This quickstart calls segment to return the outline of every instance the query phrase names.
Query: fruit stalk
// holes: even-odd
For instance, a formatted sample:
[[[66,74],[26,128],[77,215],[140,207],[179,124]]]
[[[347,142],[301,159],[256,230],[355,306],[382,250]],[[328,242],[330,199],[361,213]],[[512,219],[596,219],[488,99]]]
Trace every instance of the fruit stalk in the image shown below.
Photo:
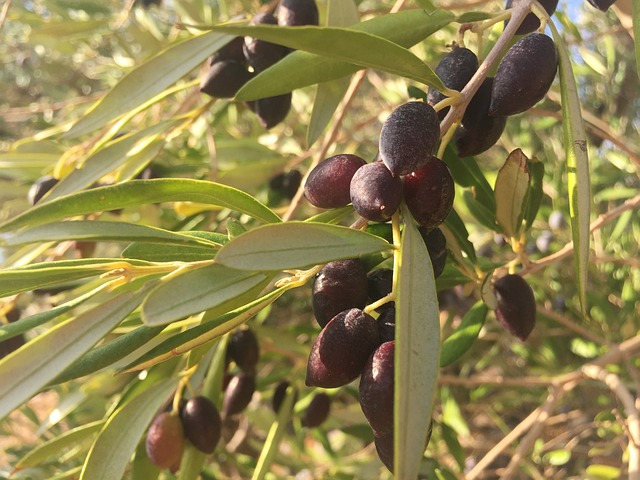
[[[516,31],[526,16],[530,13],[532,4],[534,0],[521,0],[513,9],[511,19],[505,29],[492,49],[471,79],[460,93],[460,103],[451,107],[449,112],[441,124],[441,137],[444,136],[454,123],[461,119],[468,104],[482,84],[492,68],[499,60],[507,48]]]

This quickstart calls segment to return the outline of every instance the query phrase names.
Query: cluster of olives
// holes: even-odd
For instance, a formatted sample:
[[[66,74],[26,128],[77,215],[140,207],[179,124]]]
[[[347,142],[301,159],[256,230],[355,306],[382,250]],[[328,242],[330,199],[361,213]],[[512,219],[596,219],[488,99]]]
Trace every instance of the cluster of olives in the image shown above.
[[[254,333],[248,329],[237,329],[230,337],[226,352],[228,361],[234,361],[239,368],[240,372],[225,379],[222,413],[208,397],[196,396],[181,404],[177,413],[164,411],[155,417],[148,431],[146,439],[146,449],[149,459],[156,465],[162,468],[169,468],[173,473],[179,469],[186,439],[195,447],[204,453],[212,453],[220,440],[222,431],[223,419],[241,413],[250,403],[256,388],[255,371],[259,355],[259,345]]]
[[[372,314],[365,312],[365,307],[389,295],[393,288],[393,270],[386,268],[378,268],[368,273],[363,260],[356,258],[330,262],[324,266],[314,280],[312,295],[312,305],[314,316],[322,328],[309,353],[305,383],[309,386],[332,388],[343,386],[360,377],[360,405],[373,430],[376,446],[381,459],[390,470],[393,456],[393,354],[395,343],[395,305],[393,301],[381,304]],[[439,229],[428,231],[421,226],[420,230],[427,247],[437,276],[442,273],[447,255],[444,237]]]
[[[177,414],[165,411],[156,416],[150,426],[146,438],[146,452],[152,463],[161,468],[168,468],[174,473],[179,469],[186,440],[199,450],[208,454],[212,453],[220,440],[222,428],[222,422],[220,413],[215,405],[209,398],[202,396],[195,396],[182,405]]]
[[[209,69],[201,81],[200,91],[213,97],[222,98],[233,98],[241,87],[255,75],[268,68],[286,56],[291,50],[286,47],[250,37],[237,37],[211,56]],[[319,25],[318,10],[314,0],[281,0],[276,16],[269,12],[262,12],[252,18],[249,25],[275,25],[288,26]],[[268,130],[284,120],[290,109],[292,93],[282,95],[255,100],[247,103],[248,108],[256,114],[261,124]]]
[[[396,213],[403,199],[417,222],[429,231],[442,223],[452,208],[454,197],[454,181],[446,164],[434,156],[433,152],[438,142],[440,130],[438,117],[434,109],[425,102],[413,101],[404,104],[394,110],[384,123],[380,134],[378,159],[372,163],[367,163],[357,155],[343,154],[332,156],[319,163],[310,173],[305,184],[304,193],[309,202],[318,208],[336,208],[352,203],[357,213],[368,220],[376,222],[386,222]]]
[[[459,156],[463,157],[477,155],[487,150],[497,142],[505,128],[507,117],[526,111],[542,99],[549,89],[556,75],[558,62],[556,47],[550,37],[540,33],[531,33],[517,41],[506,53],[499,64],[494,77],[487,77],[468,104],[460,124],[455,134],[455,140]],[[462,90],[478,69],[478,60],[476,55],[468,49],[455,46],[439,63],[435,71],[446,87],[457,90]],[[445,98],[443,94],[430,88],[426,98],[433,106]],[[524,34],[537,19],[534,14],[535,19],[530,22],[528,16],[520,28]],[[439,111],[439,118],[443,119],[449,109],[445,108]]]
[[[247,407],[251,400],[256,387],[255,375],[256,367],[259,357],[259,343],[255,334],[250,328],[239,328],[231,334],[227,348],[227,360],[235,362],[241,373],[225,378],[225,393],[223,401],[223,417],[239,414]],[[330,397],[323,393],[318,393],[313,398],[305,411],[301,420],[302,425],[308,427],[316,427],[323,423],[329,414],[331,402]],[[272,405],[274,412],[278,413],[287,390],[290,385],[288,381],[282,381],[276,386],[272,399]],[[295,396],[297,400],[297,391]]]

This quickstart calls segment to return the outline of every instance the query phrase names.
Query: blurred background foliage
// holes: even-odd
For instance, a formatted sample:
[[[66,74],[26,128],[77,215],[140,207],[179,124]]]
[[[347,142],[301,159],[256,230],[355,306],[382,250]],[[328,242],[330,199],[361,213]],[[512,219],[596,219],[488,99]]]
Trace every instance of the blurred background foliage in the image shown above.
[[[559,255],[571,241],[558,81],[544,100],[528,113],[510,118],[500,143],[476,159],[491,186],[508,153],[517,147],[545,164],[543,202],[521,254],[539,305],[537,326],[527,343],[518,343],[498,326],[491,314],[473,348],[460,360],[442,371],[433,437],[426,454],[425,470],[431,478],[486,478],[626,478],[629,437],[625,409],[604,382],[586,381],[559,396],[545,416],[528,427],[522,451],[515,440],[499,451],[493,462],[479,469],[478,462],[532,412],[548,404],[557,376],[574,372],[616,345],[634,338],[640,326],[640,218],[638,214],[640,178],[640,90],[629,24],[628,1],[603,14],[584,2],[561,2],[554,18],[570,46],[588,134],[594,219],[603,220],[594,231],[589,269],[588,318],[581,315],[572,257]],[[194,31],[187,25],[205,25],[258,11],[267,2],[210,0],[15,0],[5,3],[0,34],[0,152],[0,221],[27,209],[27,190],[34,180],[45,174],[66,172],[75,165],[72,150],[96,138],[66,139],[59,135],[129,71]],[[121,133],[141,130],[161,121],[203,109],[188,125],[172,131],[150,163],[158,176],[216,180],[247,191],[282,214],[289,201],[269,188],[269,178],[296,167],[304,172],[321,144],[307,145],[306,136],[316,87],[294,91],[292,110],[284,123],[266,132],[243,103],[219,101],[212,104],[196,90],[200,68],[181,80],[181,89],[132,118]],[[262,343],[257,396],[243,418],[232,448],[217,448],[201,478],[249,478],[272,420],[268,405],[273,387],[283,377],[302,385],[309,339],[313,332],[308,289],[300,289],[286,295],[251,323]],[[391,478],[376,456],[356,398],[356,388],[352,385],[334,392],[331,418],[318,429],[289,431],[271,478]],[[18,459],[39,444],[78,426],[102,419],[136,377],[115,376],[108,370],[82,381],[69,382],[55,387],[0,423],[0,476],[7,476]],[[426,87],[377,71],[368,71],[326,153],[355,153],[370,161],[375,158],[380,124],[394,107],[410,98],[408,87]],[[120,219],[177,230],[213,228],[224,233],[229,212],[198,212],[183,204],[127,208]],[[468,209],[460,186],[455,203],[483,265],[503,265],[517,257],[508,242],[481,224]],[[50,456],[39,467],[15,473],[11,478],[76,478],[88,447],[87,441]],[[445,338],[473,302],[464,286],[440,291],[442,325]],[[459,24],[449,25],[412,49],[434,68],[458,33]],[[640,361],[635,355],[608,366],[631,392],[640,391]],[[67,299],[65,292],[46,296],[25,293],[15,300],[26,315],[47,309]],[[495,12],[503,8],[499,2],[453,0],[436,5],[460,13],[473,10]],[[388,12],[394,2],[378,0],[356,1],[362,19]],[[32,258],[69,258],[79,255],[72,245],[34,251]],[[118,256],[123,245],[99,243],[94,257]],[[304,219],[318,212],[304,203],[295,215]],[[107,183],[123,180],[116,170],[100,180]],[[405,9],[425,6],[426,1],[406,2]],[[467,35],[467,47],[478,49],[474,36]],[[491,31],[488,44],[499,36],[501,25]],[[627,202],[636,202],[619,215],[614,212]],[[318,1],[322,19],[326,14],[326,2]],[[172,360],[161,367],[170,371],[177,363]],[[174,478],[166,471],[159,478]]]

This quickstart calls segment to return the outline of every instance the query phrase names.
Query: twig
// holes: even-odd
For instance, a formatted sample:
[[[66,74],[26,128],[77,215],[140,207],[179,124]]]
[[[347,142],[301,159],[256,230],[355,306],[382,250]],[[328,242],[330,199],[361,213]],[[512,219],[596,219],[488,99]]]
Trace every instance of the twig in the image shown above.
[[[626,201],[621,205],[600,215],[590,226],[590,231],[592,232],[599,229],[606,224],[618,217],[625,212],[640,207],[640,193]],[[553,254],[546,257],[538,261],[532,262],[522,268],[519,273],[523,275],[535,272],[545,268],[549,265],[554,263],[571,255],[573,251],[573,242],[569,242],[561,249]]]
[[[628,445],[629,455],[629,463],[628,476],[629,480],[640,480],[640,415],[636,407],[634,398],[616,374],[608,372],[602,368],[595,365],[588,365],[582,368],[582,372],[586,377],[603,382],[618,398],[624,406],[627,416],[627,420],[629,441]]]
[[[524,19],[530,12],[532,0],[524,0],[517,3],[513,10],[512,16],[504,31],[490,52],[480,66],[474,75],[460,93],[461,97],[460,102],[452,107],[441,124],[441,137],[444,136],[451,126],[457,121],[461,119],[468,104],[487,76],[494,65],[500,58],[506,49],[518,28]]]
[[[523,420],[501,441],[492,448],[485,455],[466,476],[467,480],[477,479],[481,473],[489,467],[494,460],[509,447],[511,443],[531,429],[518,448],[515,456],[521,459],[525,452],[529,450],[537,438],[545,420],[551,415],[555,406],[565,394],[572,390],[578,383],[587,378],[587,374],[601,370],[605,365],[616,363],[640,350],[640,336],[636,336],[618,345],[612,345],[610,351],[593,361],[574,371],[555,378],[552,391],[543,405],[535,410]],[[635,448],[639,443],[634,443],[636,439],[640,439],[640,423],[637,410],[634,404],[632,409],[627,408],[631,434],[630,442]],[[638,454],[638,461],[634,456],[634,463],[633,468],[638,468],[637,474],[640,475],[640,449],[633,454]],[[640,476],[636,476],[632,480],[639,480]],[[630,459],[630,476],[632,468],[631,459]],[[611,383],[614,387],[619,388],[617,384]],[[508,468],[506,473],[512,475]],[[507,478],[502,474],[500,478]],[[612,383],[611,378],[606,379]],[[628,396],[625,402],[629,401]],[[631,427],[633,421],[633,430]]]
[[[328,150],[335,140],[337,136],[347,111],[352,101],[366,74],[366,70],[361,70],[356,73],[352,79],[340,109],[335,118],[335,121],[331,129],[327,134],[318,154],[308,169],[301,183],[286,212],[282,217],[283,221],[288,221],[299,207],[303,195],[305,182],[311,170],[321,162],[325,157]]]
[[[591,332],[585,328],[573,322],[567,317],[542,306],[538,305],[537,309],[539,313],[549,318],[580,335],[593,341],[601,345],[609,345],[611,342]]]
[[[3,26],[7,16],[12,0],[5,0],[5,2],[0,13],[0,28],[1,30]]]

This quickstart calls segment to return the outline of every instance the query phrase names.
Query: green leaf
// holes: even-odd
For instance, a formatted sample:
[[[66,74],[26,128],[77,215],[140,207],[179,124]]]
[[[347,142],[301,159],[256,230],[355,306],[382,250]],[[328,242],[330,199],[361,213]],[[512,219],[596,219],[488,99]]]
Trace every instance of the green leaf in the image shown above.
[[[75,361],[51,382],[51,384],[58,384],[93,373],[103,368],[110,367],[117,361],[122,359],[147,343],[158,335],[164,328],[164,326],[154,327],[148,327],[143,325],[128,333],[121,335],[117,338],[92,349],[83,355]]]
[[[22,231],[10,237],[5,241],[6,245],[11,246],[40,242],[75,240],[98,241],[138,241],[169,244],[203,246],[207,246],[212,257],[214,253],[214,248],[220,246],[204,238],[173,232],[156,227],[116,221],[112,222],[108,221],[83,220],[81,221],[69,221],[42,225]]]
[[[495,188],[496,208],[496,219],[509,237],[513,237],[519,232],[523,213],[524,201],[529,188],[530,178],[528,167],[528,159],[521,149],[518,148],[510,153],[504,164],[500,169],[497,176]]]
[[[361,67],[341,61],[302,51],[297,51],[289,55],[248,82],[236,95],[236,99],[244,101],[284,94],[299,88],[337,79],[355,72]],[[422,9],[416,9],[380,16],[354,25],[350,30],[361,32],[384,38],[404,48],[411,47],[447,25],[455,18],[453,14],[444,10],[437,10],[431,13]],[[342,49],[342,45],[338,45],[338,50]]]
[[[135,134],[126,135],[111,142],[90,155],[82,164],[81,168],[76,168],[60,180],[42,201],[43,204],[57,198],[77,192],[95,183],[101,178],[127,162],[132,152],[139,153],[149,150],[150,154],[155,156],[166,143],[162,140],[157,140],[158,134],[166,132],[179,121],[170,121],[160,122]]]
[[[373,68],[421,82],[440,90],[445,88],[442,82],[428,65],[408,50],[393,42],[382,37],[361,31],[336,27],[305,26],[301,27],[288,27],[265,25],[257,25],[235,26],[230,24],[211,27],[215,31],[225,32],[238,35],[244,35],[275,43],[368,68]]]
[[[0,271],[0,297],[7,296],[35,289],[68,282],[102,274],[121,265],[122,261],[118,259],[95,259],[84,259],[38,263],[22,267],[17,267]],[[128,262],[137,265],[143,265],[147,263],[134,260]]]
[[[96,188],[60,198],[33,208],[0,225],[0,232],[12,230],[25,226],[35,226],[69,217],[151,203],[187,201],[219,206],[244,213],[266,223],[280,222],[280,218],[273,212],[249,194],[227,186],[211,182],[187,179],[154,179],[150,180],[135,180],[124,183]]]
[[[76,317],[62,323],[36,338],[0,361],[0,419],[29,399],[107,334],[141,303],[146,290],[135,292],[125,292],[114,296]]]
[[[279,410],[276,421],[271,426],[266,438],[255,468],[251,480],[263,480],[269,471],[271,466],[279,451],[280,442],[285,433],[290,421],[296,392],[294,388],[290,386],[286,389],[286,393]]]
[[[347,90],[350,82],[350,77],[349,76],[318,84],[311,117],[308,127],[306,140],[307,146],[311,146],[317,140],[331,120],[336,110]],[[329,0],[327,7],[327,25],[332,26],[347,27],[359,22],[359,16],[357,7],[353,0]]]
[[[143,369],[170,359],[185,352],[214,340],[232,330],[256,315],[280,297],[287,289],[281,288],[269,293],[236,309],[210,321],[206,321],[199,325],[174,336],[166,340],[123,368],[123,372]]]
[[[549,22],[557,48],[559,56],[559,64],[565,150],[567,166],[567,182],[574,252],[574,257],[578,289],[582,313],[586,316],[587,308],[586,288],[587,290],[590,234],[590,215],[591,201],[589,168],[586,135],[582,118],[581,108],[569,53],[563,38],[556,29],[553,22]]]
[[[477,259],[474,246],[468,239],[469,234],[464,223],[456,211],[453,208],[445,220],[443,232],[444,234],[446,230],[451,233],[451,237],[460,248],[474,264],[477,263]],[[450,238],[447,236],[447,244],[449,249],[451,249],[450,243]]]
[[[179,246],[163,244],[155,244],[140,242],[134,242],[126,247],[120,255],[124,258],[131,258],[153,262],[174,262],[178,261],[187,262],[194,262],[210,260],[214,257],[215,251],[209,247],[201,246]],[[194,231],[179,232],[184,235],[206,239],[208,242],[220,245],[227,243],[228,239],[227,235],[214,232]]]
[[[91,291],[74,299],[57,306],[53,307],[49,310],[43,311],[21,319],[15,322],[0,326],[0,342],[13,337],[19,335],[44,324],[75,308],[101,291],[107,285],[104,284]]]
[[[230,267],[245,270],[260,270],[273,271],[306,267],[344,258],[350,258],[390,249],[392,245],[380,238],[362,231],[336,225],[295,221],[284,223],[260,226],[232,240],[221,249],[216,257],[217,262]]]
[[[405,226],[402,236],[398,277],[396,308],[395,387],[394,398],[394,457],[395,477],[403,479],[415,479],[418,474],[420,462],[425,448],[425,442],[431,419],[439,369],[440,330],[438,304],[432,266],[428,251],[416,226],[407,208],[403,205],[402,210]]]
[[[463,199],[470,213],[485,227],[489,230],[492,231],[496,229],[497,225],[496,226],[495,210],[491,210],[484,204],[478,201],[474,194],[476,190],[467,189],[463,191]]]
[[[135,397],[111,415],[100,433],[87,457],[79,480],[113,480],[122,478],[128,463],[143,433],[169,395],[176,387],[179,378],[175,377],[158,383]]]
[[[495,211],[495,198],[493,190],[477,163],[474,157],[459,158],[453,147],[450,144],[445,151],[445,155],[443,156],[443,160],[449,168],[456,183],[461,186],[469,188],[473,188],[474,198],[490,211]]]
[[[527,230],[531,228],[536,217],[544,195],[543,187],[544,171],[544,163],[535,160],[529,162],[528,166],[531,177],[531,182],[526,201],[525,214],[524,218],[525,222],[525,227]]]
[[[440,367],[445,367],[451,364],[461,357],[471,346],[477,337],[484,324],[488,309],[486,305],[482,302],[477,302],[464,316],[461,323],[456,329],[443,343],[441,348],[440,363]]]
[[[163,51],[128,74],[104,97],[65,134],[65,138],[73,138],[83,135],[103,126],[116,118],[157,95],[204,62],[210,55],[230,41],[234,37],[215,32],[207,32],[172,46]]]
[[[332,119],[350,84],[351,76],[345,77],[318,84],[311,117],[308,127],[306,141],[308,147],[314,144]]]
[[[236,270],[216,263],[208,266],[194,269],[187,269],[182,273],[166,279],[146,298],[142,308],[142,319],[148,325],[163,325],[215,307],[227,302],[264,283],[269,277],[264,274],[253,271]]]
[[[99,432],[105,422],[104,420],[99,420],[72,429],[60,435],[37,446],[23,457],[15,464],[14,469],[19,470],[30,467],[34,467],[40,464],[53,460],[57,461],[61,457],[61,452],[71,447],[74,447],[88,438]]]

